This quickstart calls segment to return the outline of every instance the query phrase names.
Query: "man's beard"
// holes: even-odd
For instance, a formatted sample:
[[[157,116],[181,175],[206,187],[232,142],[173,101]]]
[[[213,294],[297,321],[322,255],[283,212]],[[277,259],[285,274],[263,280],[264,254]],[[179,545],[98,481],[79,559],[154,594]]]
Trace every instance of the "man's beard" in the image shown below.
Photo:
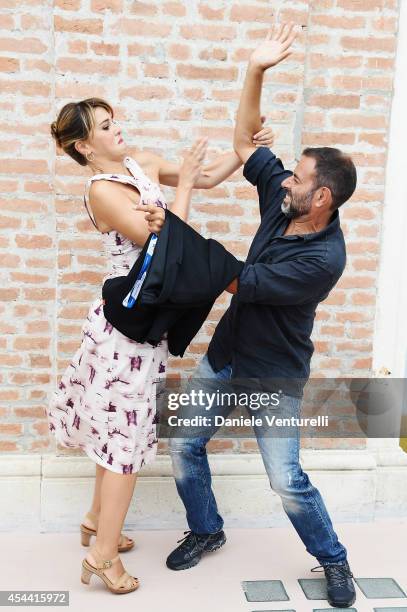
[[[291,200],[287,202],[283,201],[281,205],[281,209],[285,216],[290,219],[295,219],[308,214],[311,209],[311,204],[314,191],[310,191],[310,192],[304,195],[300,196],[295,196],[287,190],[287,196]]]

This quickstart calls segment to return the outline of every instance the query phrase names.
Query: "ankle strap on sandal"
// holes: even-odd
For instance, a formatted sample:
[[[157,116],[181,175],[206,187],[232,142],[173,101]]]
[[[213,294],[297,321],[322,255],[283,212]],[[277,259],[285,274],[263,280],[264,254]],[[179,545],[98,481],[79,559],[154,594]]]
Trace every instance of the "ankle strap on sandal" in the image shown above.
[[[91,552],[93,553],[96,559],[97,563],[97,568],[100,569],[108,569],[112,567],[113,563],[119,560],[120,559],[119,555],[117,555],[113,558],[109,560],[105,560],[99,552],[95,547]]]

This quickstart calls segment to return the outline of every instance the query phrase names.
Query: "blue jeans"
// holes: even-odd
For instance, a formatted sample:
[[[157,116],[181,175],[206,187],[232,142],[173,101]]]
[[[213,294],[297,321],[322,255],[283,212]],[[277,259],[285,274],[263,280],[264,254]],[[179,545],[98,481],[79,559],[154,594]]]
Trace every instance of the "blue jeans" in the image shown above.
[[[302,469],[299,462],[300,441],[298,428],[294,428],[295,434],[289,437],[284,437],[270,433],[265,437],[256,425],[254,429],[263,461],[272,489],[280,496],[284,510],[304,544],[308,552],[316,558],[321,565],[340,563],[346,560],[346,549],[339,541],[319,491],[312,485],[307,475]],[[211,474],[205,446],[217,429],[213,426],[201,429],[195,436],[170,438],[169,446],[177,489],[185,507],[189,528],[194,532],[200,534],[214,533],[222,529],[224,522],[218,511],[217,504],[211,486]],[[229,365],[217,373],[212,370],[206,354],[194,373],[188,391],[194,385],[193,380],[200,379],[205,385],[205,389],[200,384],[195,387],[209,393],[219,390],[220,393],[230,391],[227,383],[231,376],[231,369]],[[299,416],[302,399],[286,395],[281,398],[285,405],[285,412],[293,416]],[[234,408],[227,406],[212,406],[210,413],[226,416]]]

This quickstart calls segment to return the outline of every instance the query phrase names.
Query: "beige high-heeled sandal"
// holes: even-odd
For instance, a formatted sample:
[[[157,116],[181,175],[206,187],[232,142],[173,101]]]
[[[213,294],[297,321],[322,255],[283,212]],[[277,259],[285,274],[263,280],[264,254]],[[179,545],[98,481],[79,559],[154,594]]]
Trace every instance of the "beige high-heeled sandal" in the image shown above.
[[[97,535],[97,529],[92,529],[82,524],[80,525],[81,539],[81,544],[84,546],[89,546],[91,537]],[[135,541],[130,538],[127,538],[124,534],[121,534],[120,540],[118,546],[118,553],[130,551],[135,545]],[[89,511],[86,515],[97,527],[98,521],[97,515]],[[127,544],[125,540],[129,540]]]
[[[84,584],[89,585],[92,574],[96,575],[102,579],[108,589],[115,594],[125,594],[135,591],[139,586],[138,578],[129,575],[127,571],[124,571],[115,582],[108,578],[103,570],[108,569],[116,562],[120,559],[119,555],[110,560],[104,560],[96,548],[92,548],[92,555],[97,559],[97,565],[96,567],[92,565],[86,559],[83,559],[82,564],[81,582]],[[132,579],[133,585],[130,587],[127,586],[129,579]]]

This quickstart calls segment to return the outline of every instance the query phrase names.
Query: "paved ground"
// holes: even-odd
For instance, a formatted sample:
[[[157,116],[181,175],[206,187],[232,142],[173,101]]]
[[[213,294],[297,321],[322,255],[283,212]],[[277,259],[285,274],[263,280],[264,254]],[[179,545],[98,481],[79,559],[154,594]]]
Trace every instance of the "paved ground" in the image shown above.
[[[97,577],[93,577],[89,586],[80,583],[80,568],[85,549],[80,546],[79,534],[68,533],[54,534],[12,534],[0,533],[1,554],[0,561],[0,590],[7,590],[68,590],[70,599],[69,609],[74,612],[110,612],[113,604],[116,610],[139,612],[318,612],[331,609],[324,597],[324,580],[320,580],[321,575],[309,571],[318,564],[306,552],[291,528],[276,528],[272,529],[227,529],[228,542],[222,549],[204,558],[198,566],[187,571],[173,572],[167,569],[164,563],[166,555],[183,533],[168,531],[149,531],[129,532],[137,541],[137,548],[121,557],[130,573],[140,578],[141,586],[136,592],[118,597],[109,593]],[[407,519],[402,521],[385,521],[368,524],[344,524],[336,526],[340,538],[347,548],[353,573],[358,581],[356,602],[353,609],[359,612],[374,612],[407,611]],[[15,609],[8,606],[2,609]]]

